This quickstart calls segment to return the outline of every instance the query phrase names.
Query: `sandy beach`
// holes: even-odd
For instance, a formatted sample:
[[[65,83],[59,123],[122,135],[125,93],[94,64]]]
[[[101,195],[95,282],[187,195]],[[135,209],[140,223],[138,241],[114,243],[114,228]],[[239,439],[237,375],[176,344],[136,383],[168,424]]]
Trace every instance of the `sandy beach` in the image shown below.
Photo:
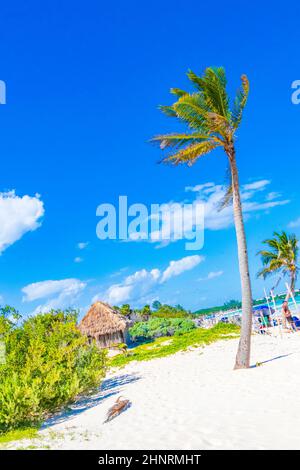
[[[264,336],[254,336],[252,350],[252,369],[232,371],[237,345],[237,339],[218,342],[206,347],[147,362],[135,362],[110,374],[103,383],[99,394],[81,400],[66,413],[56,416],[46,423],[37,439],[20,441],[8,447],[15,448],[87,449],[295,449],[300,447],[300,334],[285,334],[283,339]],[[103,424],[108,409],[121,394],[132,402],[131,407],[111,422]]]

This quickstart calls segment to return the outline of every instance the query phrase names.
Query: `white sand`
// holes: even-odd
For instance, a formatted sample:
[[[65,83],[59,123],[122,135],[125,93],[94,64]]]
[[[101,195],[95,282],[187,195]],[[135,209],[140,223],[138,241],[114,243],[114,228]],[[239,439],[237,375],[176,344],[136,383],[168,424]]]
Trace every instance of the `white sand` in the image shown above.
[[[41,439],[21,442],[14,445],[15,449],[31,445],[41,448],[66,449],[263,449],[300,449],[300,333],[286,334],[283,340],[261,336],[253,336],[252,363],[264,362],[261,366],[237,371],[232,371],[238,340],[223,341],[191,351],[147,362],[132,363],[108,377],[104,383],[100,394],[77,405],[69,414],[56,418],[40,432]],[[108,409],[121,394],[132,401],[132,407],[108,424],[102,424]]]

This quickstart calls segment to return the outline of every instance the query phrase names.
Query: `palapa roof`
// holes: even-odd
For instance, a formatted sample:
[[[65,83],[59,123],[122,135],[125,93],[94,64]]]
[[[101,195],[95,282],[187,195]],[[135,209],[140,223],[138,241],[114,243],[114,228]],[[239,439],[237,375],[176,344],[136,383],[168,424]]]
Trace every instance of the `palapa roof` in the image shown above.
[[[82,333],[92,337],[102,335],[106,335],[111,334],[122,331],[122,332],[126,329],[127,325],[126,321],[123,316],[113,309],[109,304],[99,301],[98,301],[92,305],[87,313],[81,321],[79,325],[79,328]]]

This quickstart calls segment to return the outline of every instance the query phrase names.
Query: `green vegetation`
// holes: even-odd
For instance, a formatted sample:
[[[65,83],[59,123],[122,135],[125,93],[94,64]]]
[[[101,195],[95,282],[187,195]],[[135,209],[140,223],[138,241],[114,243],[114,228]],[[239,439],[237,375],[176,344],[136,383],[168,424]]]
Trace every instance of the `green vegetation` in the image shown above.
[[[298,262],[298,240],[294,234],[289,235],[283,231],[280,233],[276,232],[272,233],[274,238],[264,240],[263,244],[266,245],[266,249],[261,250],[257,253],[261,256],[263,267],[258,273],[258,277],[263,277],[265,280],[269,275],[279,274],[279,278],[277,286],[282,276],[289,276],[290,280],[290,288],[291,292],[294,292],[296,279],[299,269],[297,264]],[[291,295],[287,293],[286,299],[287,301]]]
[[[129,329],[130,336],[135,340],[137,338],[149,339],[156,338],[163,336],[181,335],[195,329],[195,325],[193,321],[189,319],[181,318],[152,318],[146,322],[140,322],[136,323],[133,327]]]
[[[119,313],[120,313],[125,316],[129,316],[131,312],[131,309],[129,304],[124,304],[119,308],[117,307],[113,307],[119,311]]]
[[[79,394],[87,391],[98,385],[105,372],[105,353],[93,344],[89,344],[88,339],[80,333],[76,326],[77,312],[72,310],[60,311],[53,311],[30,318],[21,323],[18,313],[10,307],[0,308],[0,339],[5,345],[5,362],[0,364],[0,433],[19,428],[24,428],[40,421],[48,413],[55,410],[71,401]]]
[[[6,432],[7,433],[1,434],[0,435],[0,444],[6,444],[12,441],[14,441],[24,439],[32,439],[38,437],[38,432],[39,428],[37,427],[30,427],[26,428],[22,428]]]
[[[175,307],[165,304],[160,304],[159,308],[155,310],[152,311],[152,315],[153,317],[164,318],[181,318],[188,317],[192,314],[190,312],[185,310],[181,305],[176,305]]]
[[[180,351],[186,351],[188,348],[206,345],[221,339],[229,339],[239,334],[240,329],[237,325],[220,323],[210,329],[205,329],[197,328],[192,331],[179,336],[157,338],[154,342],[141,345],[136,347],[131,350],[128,350],[127,355],[120,355],[113,357],[110,361],[110,366],[116,367],[123,366],[132,361],[138,361],[149,360],[170,355]]]
[[[222,306],[218,306],[204,309],[200,309],[194,312],[195,315],[207,315],[215,313],[222,311],[227,311],[235,309],[240,309],[241,307],[241,302],[237,300],[231,300],[227,302],[225,302]]]
[[[151,309],[150,305],[146,305],[139,309],[135,308],[134,310],[129,304],[124,304],[120,307],[115,306],[114,309],[118,311],[122,315],[129,317],[133,315],[140,317],[141,321],[150,317],[169,318],[181,318],[190,316],[191,312],[184,309],[181,305],[171,306],[167,304],[162,304],[158,301],[154,301]]]

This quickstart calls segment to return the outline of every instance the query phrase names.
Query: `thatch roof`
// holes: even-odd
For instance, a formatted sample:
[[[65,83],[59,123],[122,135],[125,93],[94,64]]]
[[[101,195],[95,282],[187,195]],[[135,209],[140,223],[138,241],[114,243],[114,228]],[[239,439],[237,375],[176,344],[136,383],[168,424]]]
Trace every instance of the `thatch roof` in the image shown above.
[[[87,313],[81,321],[79,325],[80,331],[84,334],[94,337],[102,335],[110,335],[120,331],[124,332],[127,326],[126,321],[123,316],[114,310],[111,306],[104,302],[98,301],[92,305]]]

